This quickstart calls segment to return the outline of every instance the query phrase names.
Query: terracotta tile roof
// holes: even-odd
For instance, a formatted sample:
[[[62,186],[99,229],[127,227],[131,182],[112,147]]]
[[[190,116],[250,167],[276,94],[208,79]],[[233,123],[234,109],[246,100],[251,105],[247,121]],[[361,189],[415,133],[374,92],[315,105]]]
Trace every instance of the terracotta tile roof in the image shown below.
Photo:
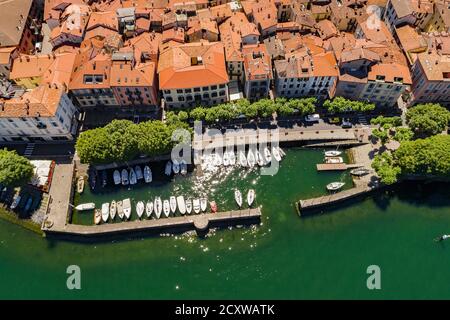
[[[277,73],[282,77],[290,78],[311,77],[323,77],[328,76],[337,77],[339,73],[338,70],[336,60],[332,52],[321,53],[311,56],[308,52],[307,47],[290,54],[286,54],[286,60],[278,60],[274,62]]]
[[[156,64],[153,62],[140,63],[136,63],[133,61],[113,61],[112,63],[110,77],[110,85],[118,87],[128,87],[153,86],[156,69]]]
[[[162,43],[164,43],[170,41],[175,41],[180,43],[184,43],[185,41],[185,30],[182,28],[169,28],[171,29],[164,30],[162,34]]]
[[[272,70],[271,59],[264,44],[259,44],[257,45],[248,45],[243,47],[244,63],[244,68],[246,76],[246,79],[250,80],[265,79],[273,79]]]
[[[49,68],[56,58],[56,55],[52,54],[46,55],[20,55],[14,60],[11,72],[10,73],[10,79],[17,79],[33,77],[38,77],[42,76],[48,68]]]
[[[69,84],[76,56],[76,53],[66,53],[57,55],[56,54],[56,58],[50,66],[45,72],[43,76],[43,83],[54,84],[58,85],[59,87],[63,87],[67,88]]]
[[[85,4],[85,1],[81,0],[45,0],[44,3],[44,12],[43,16],[44,20],[53,19],[59,19],[62,13],[69,5],[74,4]]]
[[[127,50],[126,47],[133,48],[136,61],[146,60],[150,60],[156,62],[157,62],[158,58],[159,46],[163,37],[160,33],[152,32],[145,32],[136,37],[129,39],[125,44],[125,50]]]
[[[277,23],[277,9],[273,1],[267,0],[247,0],[240,2],[243,8],[246,15],[253,15],[255,21],[260,27],[263,31],[272,27],[276,27]]]
[[[16,47],[2,47],[4,48],[0,48],[0,64],[4,64],[3,65],[9,64],[11,56],[16,49]]]
[[[186,33],[188,35],[190,35],[199,31],[207,31],[217,35],[219,34],[219,30],[217,26],[217,24],[215,20],[207,19],[199,19],[195,17],[196,18],[189,18],[188,23],[188,29]]]
[[[222,44],[217,42],[213,43],[201,42],[196,42],[177,46],[170,48],[161,54],[158,67],[160,89],[190,88],[218,84],[225,84],[229,81],[225,65],[224,49]]]
[[[316,24],[316,27],[322,39],[326,40],[327,39],[333,36],[336,36],[339,32],[335,26],[330,20],[325,19],[320,21]]]
[[[372,66],[368,74],[368,80],[376,81],[378,76],[384,77],[385,82],[391,82],[397,81],[401,78],[403,83],[406,85],[410,85],[412,83],[410,71],[408,67],[404,65],[402,65],[395,63],[385,64],[380,62],[379,64]]]
[[[48,85],[41,85],[35,89],[24,93],[20,98],[16,98],[5,100],[0,99],[0,118],[38,117],[53,117],[56,113],[61,97],[64,92],[62,88],[49,87]]]
[[[0,10],[1,14],[0,25],[0,47],[10,46],[14,46],[18,45],[22,37],[22,35],[30,9],[32,4],[32,0],[2,0],[0,3]]]
[[[62,16],[63,22],[57,27],[52,30],[50,38],[53,40],[64,34],[75,35],[73,36],[82,37],[84,34],[85,29],[88,22],[91,11],[90,7],[86,5],[80,5],[74,4],[67,7],[64,12]]]
[[[375,17],[371,17],[371,18],[364,21],[359,24],[363,32],[366,39],[372,41],[376,43],[394,43],[395,41],[391,33],[387,27],[385,22]]]

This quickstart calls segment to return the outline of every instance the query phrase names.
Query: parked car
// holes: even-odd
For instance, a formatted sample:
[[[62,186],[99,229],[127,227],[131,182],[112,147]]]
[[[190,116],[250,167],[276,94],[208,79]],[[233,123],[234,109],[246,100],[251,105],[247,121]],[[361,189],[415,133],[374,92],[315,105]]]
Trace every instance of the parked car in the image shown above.
[[[349,120],[350,119],[344,119],[341,125],[342,128],[352,128],[353,125],[352,124]]]
[[[338,117],[331,117],[333,118],[329,118],[329,120],[328,120],[330,124],[339,124],[341,121],[342,120]]]
[[[320,115],[318,114],[313,114],[305,116],[305,121],[308,122],[318,122],[320,119]]]

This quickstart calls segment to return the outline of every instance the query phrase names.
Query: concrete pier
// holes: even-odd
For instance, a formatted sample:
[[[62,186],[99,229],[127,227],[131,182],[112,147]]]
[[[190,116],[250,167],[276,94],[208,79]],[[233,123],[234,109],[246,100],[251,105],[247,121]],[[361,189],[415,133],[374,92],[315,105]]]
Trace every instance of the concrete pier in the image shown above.
[[[48,227],[44,225],[42,229],[45,233],[51,235],[70,236],[86,238],[92,238],[111,235],[129,235],[146,233],[153,234],[166,232],[173,233],[179,233],[194,230],[203,232],[213,227],[228,226],[237,224],[254,223],[259,223],[261,215],[260,207],[256,208],[238,210],[216,213],[207,213],[196,215],[187,215],[183,216],[166,218],[145,220],[137,220],[114,223],[107,223],[99,225],[78,225],[74,224],[54,225]]]

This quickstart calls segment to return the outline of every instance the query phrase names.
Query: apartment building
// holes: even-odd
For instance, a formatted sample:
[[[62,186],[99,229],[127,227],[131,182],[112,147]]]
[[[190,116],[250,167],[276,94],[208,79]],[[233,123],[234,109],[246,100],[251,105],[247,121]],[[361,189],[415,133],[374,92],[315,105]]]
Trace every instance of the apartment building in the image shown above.
[[[0,99],[0,141],[28,141],[32,142],[41,141],[49,141],[72,140],[77,130],[77,110],[63,88],[49,85],[42,85],[30,91],[26,92],[19,98],[6,99]]]
[[[255,45],[248,45],[243,47],[245,78],[244,93],[246,98],[252,101],[268,97],[271,83],[273,77],[271,59],[264,44],[259,44]]]
[[[224,48],[222,44],[217,42],[213,43],[203,42],[198,43],[190,43],[171,47],[161,53],[158,65],[159,87],[166,104],[167,108],[185,108],[198,105],[211,105],[228,102],[228,85],[229,79],[225,64]]]
[[[422,29],[426,26],[432,17],[434,12],[433,6],[433,2],[428,0],[389,0],[385,10],[384,19],[390,31],[394,34],[396,27],[400,27],[408,24]]]
[[[412,90],[412,102],[415,104],[420,103],[437,102],[450,108],[450,36],[436,36],[431,35],[427,38],[429,45],[427,52],[419,53],[412,68],[412,75],[413,79]]]

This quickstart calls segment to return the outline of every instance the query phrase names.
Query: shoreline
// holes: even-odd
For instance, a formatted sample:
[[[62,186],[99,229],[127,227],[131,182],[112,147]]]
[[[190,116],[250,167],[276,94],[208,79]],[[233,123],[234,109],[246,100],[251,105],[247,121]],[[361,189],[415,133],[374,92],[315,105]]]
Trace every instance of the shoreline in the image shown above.
[[[17,217],[15,213],[9,211],[3,208],[0,208],[0,219],[21,227],[33,232],[44,237],[45,237],[45,233],[41,230],[41,226],[40,225],[35,223],[30,219],[22,219]]]

